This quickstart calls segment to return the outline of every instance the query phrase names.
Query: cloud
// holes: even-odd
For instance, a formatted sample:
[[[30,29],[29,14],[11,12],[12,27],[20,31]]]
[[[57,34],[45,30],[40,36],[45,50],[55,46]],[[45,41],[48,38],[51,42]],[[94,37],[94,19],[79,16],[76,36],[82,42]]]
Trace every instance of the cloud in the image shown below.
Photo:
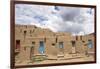
[[[73,34],[74,35],[80,35],[89,34],[94,32],[94,9],[88,8],[80,8],[70,7],[52,6],[35,5],[20,4],[17,4],[15,10],[16,10],[15,13],[16,17],[15,15],[15,20],[16,24],[28,24],[35,25],[42,28],[48,28],[53,31],[56,32],[68,32]]]
[[[65,21],[74,21],[76,17],[78,17],[80,14],[80,9],[78,8],[72,8],[68,7],[65,7],[61,8],[61,10],[59,14],[60,14]]]

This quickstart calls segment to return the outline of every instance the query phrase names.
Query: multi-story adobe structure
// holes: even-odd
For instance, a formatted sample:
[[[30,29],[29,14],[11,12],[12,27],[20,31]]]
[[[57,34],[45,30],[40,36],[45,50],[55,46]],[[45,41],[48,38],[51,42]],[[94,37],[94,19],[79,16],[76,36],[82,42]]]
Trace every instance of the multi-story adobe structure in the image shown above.
[[[77,54],[77,53],[86,55],[89,54],[87,55],[91,54],[94,55],[95,46],[94,43],[94,35],[93,33],[88,35],[78,36],[72,36],[72,34],[67,32],[53,32],[50,30],[46,28],[47,29],[39,28],[41,27],[37,27],[34,25],[20,25],[16,24],[15,27],[15,51],[16,55],[15,58],[18,57],[20,57],[16,59],[19,60],[23,61],[27,60],[25,61],[30,60],[28,61],[32,60],[33,57],[38,56],[44,56],[48,58],[49,58],[50,55],[55,56],[58,58],[61,57],[65,57],[66,54]]]

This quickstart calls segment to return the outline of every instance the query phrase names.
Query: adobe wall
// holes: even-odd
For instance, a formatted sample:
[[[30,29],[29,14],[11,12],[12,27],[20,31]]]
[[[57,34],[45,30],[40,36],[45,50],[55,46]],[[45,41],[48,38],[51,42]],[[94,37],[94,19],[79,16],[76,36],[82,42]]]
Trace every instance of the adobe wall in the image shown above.
[[[20,56],[20,60],[30,60],[31,58],[31,56],[40,55],[38,48],[39,48],[40,44],[39,45],[40,41],[43,41],[44,42],[45,52],[44,54],[48,56],[51,55],[55,56],[59,54],[60,53],[59,46],[59,42],[63,42],[64,47],[63,50],[64,54],[71,53],[73,53],[71,52],[75,49],[75,53],[79,53],[86,54],[84,53],[88,50],[90,52],[94,52],[94,36],[93,34],[89,35],[81,36],[73,36],[69,33],[64,32],[66,33],[61,32],[57,33],[50,31],[52,30],[46,29],[42,29],[33,25],[15,25],[15,43],[16,45],[16,40],[20,40],[20,50],[19,52]],[[87,46],[88,40],[92,40],[93,44],[93,48],[91,49],[90,50]],[[73,48],[72,41],[75,41],[75,46],[74,46],[75,48]],[[32,52],[31,52],[31,48],[35,50],[32,50]]]

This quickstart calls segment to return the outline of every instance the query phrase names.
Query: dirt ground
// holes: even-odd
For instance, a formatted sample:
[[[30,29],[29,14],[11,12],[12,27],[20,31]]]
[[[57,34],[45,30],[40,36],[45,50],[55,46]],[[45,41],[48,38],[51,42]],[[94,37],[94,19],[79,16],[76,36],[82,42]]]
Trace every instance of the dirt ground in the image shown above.
[[[36,62],[26,61],[21,62],[21,61],[15,63],[15,66],[26,65],[33,65],[42,64],[46,64],[59,63],[70,63],[77,62],[81,62],[94,61],[94,56],[93,55],[87,56],[83,54],[70,54],[72,55],[67,54],[65,55],[63,56],[65,57],[59,57],[50,55],[49,57],[48,55],[48,59],[43,61]]]

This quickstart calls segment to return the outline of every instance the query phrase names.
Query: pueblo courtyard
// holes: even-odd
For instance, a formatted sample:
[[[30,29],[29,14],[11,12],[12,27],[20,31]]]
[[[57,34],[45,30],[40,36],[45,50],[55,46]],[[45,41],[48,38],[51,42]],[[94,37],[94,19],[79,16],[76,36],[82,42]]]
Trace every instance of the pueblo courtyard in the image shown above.
[[[95,58],[95,34],[93,33],[85,35],[81,35],[73,36],[71,33],[67,32],[54,32],[47,28],[41,28],[34,25],[25,25],[15,24],[15,64],[16,66],[23,65],[31,65],[44,64],[61,63],[66,63],[83,62],[93,61],[95,60],[94,56]]]

